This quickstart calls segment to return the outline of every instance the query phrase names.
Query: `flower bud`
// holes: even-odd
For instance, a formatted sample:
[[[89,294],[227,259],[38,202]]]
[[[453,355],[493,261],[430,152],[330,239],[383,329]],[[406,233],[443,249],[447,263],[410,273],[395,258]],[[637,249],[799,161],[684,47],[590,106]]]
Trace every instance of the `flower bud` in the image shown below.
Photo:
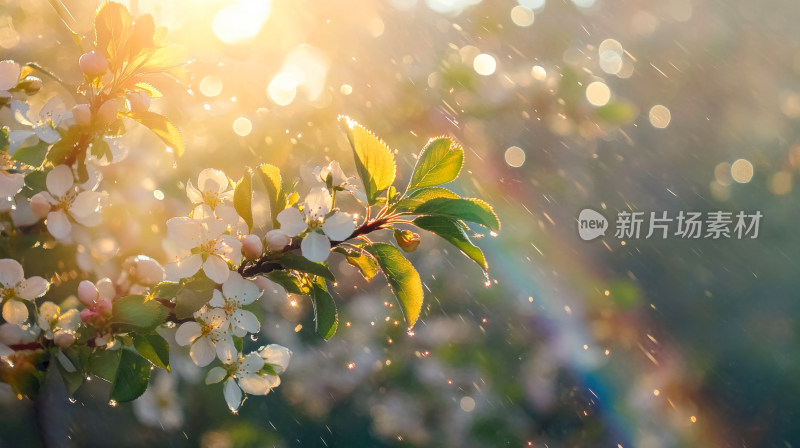
[[[137,91],[127,94],[128,105],[131,112],[145,112],[149,109],[151,102],[151,97],[146,92],[142,91]]]
[[[114,123],[117,119],[118,108],[119,106],[118,101],[114,99],[110,99],[103,103],[99,108],[97,112],[100,120],[103,124],[108,125]]]
[[[94,51],[91,51],[80,56],[79,61],[79,65],[82,72],[86,75],[92,77],[97,77],[102,75],[107,72],[109,68],[109,64],[106,58]]]
[[[116,297],[116,289],[112,281],[108,278],[104,278],[97,281],[96,285],[99,295],[99,300],[105,299],[112,300]]]
[[[420,243],[421,239],[420,235],[416,233],[407,230],[403,230],[395,229],[394,234],[396,240],[400,248],[406,252],[412,252],[416,250]]]
[[[277,229],[269,231],[266,235],[266,239],[268,250],[272,251],[276,251],[283,250],[290,242],[290,237],[285,233]]]
[[[73,333],[61,330],[54,333],[54,342],[59,348],[65,349],[72,345],[75,341],[75,336]]]
[[[264,247],[262,241],[257,235],[250,234],[241,239],[242,245],[242,251],[245,257],[249,259],[255,259],[262,255]]]
[[[137,256],[135,260],[135,274],[137,283],[145,285],[154,285],[164,280],[165,273],[163,267],[157,261],[145,256]]]
[[[43,192],[39,192],[33,196],[30,200],[30,207],[32,212],[39,218],[45,218],[51,210],[51,205]]]
[[[78,300],[83,304],[88,307],[94,307],[99,297],[99,293],[97,288],[90,280],[84,280],[79,283],[78,289]]]
[[[26,76],[16,87],[23,90],[28,95],[33,95],[37,93],[42,88],[43,84],[40,78],[33,76]]]
[[[112,304],[111,300],[107,298],[98,299],[95,310],[103,316],[106,317],[111,317]]]
[[[91,110],[89,104],[76,104],[72,109],[73,118],[76,125],[83,126],[89,126],[91,123]]]
[[[103,327],[105,320],[99,313],[88,308],[84,308],[80,313],[81,320],[87,324],[94,327]]]

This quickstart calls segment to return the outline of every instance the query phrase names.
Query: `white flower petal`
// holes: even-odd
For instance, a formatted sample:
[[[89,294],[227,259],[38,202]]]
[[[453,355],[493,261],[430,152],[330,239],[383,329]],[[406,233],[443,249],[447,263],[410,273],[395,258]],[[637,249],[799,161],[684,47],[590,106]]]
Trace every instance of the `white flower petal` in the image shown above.
[[[222,235],[218,237],[213,249],[213,253],[228,258],[236,265],[241,264],[242,252],[242,243],[236,238],[231,235]]]
[[[32,127],[37,120],[33,118],[30,111],[30,107],[27,103],[17,100],[12,100],[10,107],[14,116],[18,123],[27,126]]]
[[[167,235],[169,239],[173,241],[176,245],[182,249],[189,250],[201,245],[203,241],[202,238],[204,231],[203,225],[199,222],[193,219],[186,217],[171,218],[167,222]]]
[[[205,227],[204,241],[210,241],[216,239],[226,231],[228,226],[224,221],[217,219],[213,218],[202,220]]]
[[[325,220],[322,227],[324,233],[333,241],[343,241],[350,237],[355,229],[355,224],[352,217],[345,213],[341,212],[336,212]]]
[[[57,142],[62,138],[59,132],[48,124],[43,125],[34,127],[34,132],[39,139],[49,144],[53,144]]]
[[[21,75],[21,67],[15,62],[11,60],[0,61],[0,90],[7,91],[16,86]]]
[[[63,102],[59,96],[54,96],[45,103],[39,112],[40,119],[43,121],[49,121],[56,125],[60,122],[63,116],[66,112],[66,108]]]
[[[219,204],[214,210],[215,216],[220,219],[228,225],[235,226],[239,223],[240,217],[236,210],[233,206],[225,204]]]
[[[184,322],[178,329],[175,334],[175,339],[178,344],[182,346],[185,346],[190,344],[196,339],[202,335],[202,329],[200,325],[196,322]]]
[[[266,236],[267,246],[268,250],[273,251],[283,250],[290,242],[290,237],[280,229],[274,229],[267,232]]]
[[[228,280],[223,284],[222,289],[223,295],[234,302],[239,306],[250,304],[257,299],[262,294],[255,283],[242,277],[238,272],[232,272]]]
[[[275,344],[270,344],[262,349],[259,354],[264,360],[266,364],[271,364],[279,374],[287,370],[290,360],[292,352],[288,348]]]
[[[220,367],[215,367],[210,369],[205,379],[205,384],[209,385],[217,383],[223,380],[227,376],[227,372],[224,368]]]
[[[214,307],[224,307],[225,305],[225,300],[222,293],[218,290],[215,289],[212,294],[212,298],[208,304]],[[232,277],[233,273],[231,273]]]
[[[76,217],[87,217],[97,211],[99,207],[101,196],[100,192],[90,191],[83,191],[77,195],[77,196],[70,206],[70,213]]]
[[[20,173],[9,173],[5,171],[0,171],[0,198],[14,197],[23,187],[24,185],[24,176]]]
[[[240,310],[235,310],[232,314],[233,319],[236,321],[236,326],[245,330],[249,333],[254,334],[258,333],[260,329],[260,323],[258,319],[255,314],[249,311],[238,309]]]
[[[34,276],[22,281],[15,289],[17,296],[22,299],[27,300],[32,300],[45,294],[49,286],[47,281],[43,278],[38,276]]]
[[[70,235],[72,225],[70,223],[66,213],[62,210],[57,210],[52,212],[48,213],[46,221],[46,226],[50,234],[57,239],[64,239]]]
[[[228,178],[224,172],[211,168],[207,168],[200,172],[198,178],[198,186],[201,191],[206,192],[220,193],[224,191],[228,188],[229,184]]]
[[[311,232],[301,241],[301,249],[302,255],[310,261],[319,262],[325,261],[329,255],[331,246],[330,241],[327,236],[315,232]]]
[[[1,343],[0,344],[0,358],[4,358],[14,354],[16,352],[15,351],[6,345]]]
[[[61,314],[58,320],[57,327],[59,329],[67,331],[76,331],[80,325],[81,321],[80,315],[77,309],[71,309]]]
[[[186,187],[186,193],[191,202],[197,204],[203,201],[202,193],[192,184],[191,180],[188,180]]]
[[[2,309],[2,317],[8,322],[20,326],[25,323],[28,317],[28,310],[25,304],[17,300],[6,300]]]
[[[203,263],[201,254],[193,254],[177,262],[169,263],[165,266],[165,270],[169,278],[176,280],[193,276],[200,268]]]
[[[226,382],[224,386],[224,396],[230,410],[233,412],[237,411],[241,403],[242,395],[241,391],[239,387],[233,378],[229,378]]]
[[[215,357],[215,347],[207,337],[199,337],[190,348],[190,356],[196,365],[203,367],[211,363]]]
[[[9,144],[8,155],[13,155],[20,146],[29,138],[36,134],[31,130],[13,130],[9,132],[8,140],[9,138]]]
[[[20,263],[13,259],[6,258],[8,259],[0,259],[0,283],[6,288],[10,288],[14,287],[24,279],[24,272]]]
[[[214,219],[214,213],[210,206],[206,204],[202,203],[196,206],[191,213],[191,218],[195,220],[201,220]]]
[[[241,360],[237,372],[240,373],[246,373],[253,374],[257,372],[264,366],[264,362],[262,358],[255,352],[251,352]]]
[[[265,378],[260,376],[251,374],[252,375],[244,375],[239,377],[239,385],[244,392],[253,395],[266,395],[271,389],[271,382]]]
[[[306,197],[305,202],[304,213],[311,219],[324,216],[331,210],[332,202],[332,196],[325,187],[317,187],[311,189]]]
[[[298,209],[292,207],[283,210],[278,214],[277,219],[280,225],[280,230],[290,237],[296,236],[306,230],[307,226],[302,214]]]
[[[227,262],[217,255],[209,255],[203,265],[203,270],[208,278],[217,283],[222,283],[226,281],[231,271],[230,270]]]
[[[46,178],[46,185],[49,192],[56,197],[62,197],[73,186],[74,182],[73,174],[71,169],[65,165],[58,165],[49,172]]]
[[[229,364],[233,362],[236,357],[237,353],[235,346],[229,337],[221,340],[217,342],[216,347],[216,354],[220,361],[225,364]]]

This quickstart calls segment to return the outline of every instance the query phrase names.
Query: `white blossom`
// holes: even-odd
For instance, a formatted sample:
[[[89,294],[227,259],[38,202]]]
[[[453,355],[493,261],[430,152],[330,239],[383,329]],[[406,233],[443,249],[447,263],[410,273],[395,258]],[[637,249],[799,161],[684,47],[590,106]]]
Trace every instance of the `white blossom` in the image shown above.
[[[51,301],[46,301],[39,306],[37,320],[38,325],[42,330],[46,339],[54,339],[56,333],[65,332],[74,334],[81,322],[80,314],[77,309],[70,309],[62,313],[61,308]]]
[[[2,314],[3,318],[8,322],[21,326],[28,318],[29,313],[24,301],[32,301],[37,298],[42,296],[47,292],[49,285],[47,281],[42,277],[36,276],[25,279],[23,269],[18,261],[11,259],[0,259],[0,297],[3,301]]]
[[[11,130],[9,133],[9,155],[13,154],[19,147],[22,143],[30,137],[35,136],[40,140],[48,144],[53,144],[57,142],[61,139],[61,135],[58,131],[57,128],[62,121],[71,117],[62,100],[57,97],[53,97],[48,102],[43,105],[38,114],[34,114],[30,109],[29,104],[16,100],[11,100],[11,107],[14,117],[19,124],[30,128],[31,129]]]
[[[302,214],[297,208],[288,208],[280,212],[277,217],[280,224],[280,231],[290,237],[295,237],[308,230],[301,243],[301,251],[303,256],[311,261],[322,262],[328,258],[331,246],[331,241],[342,241],[348,238],[356,228],[352,216],[336,210],[331,215],[332,197],[326,188],[317,187],[312,189],[306,197]]]
[[[0,61],[0,101],[11,98],[11,94],[9,91],[17,85],[21,76],[21,68],[18,63],[12,60]]]
[[[177,217],[167,221],[168,237],[181,249],[192,251],[192,254],[165,266],[168,276],[180,279],[192,276],[202,267],[207,277],[217,283],[224,283],[230,273],[229,262],[235,265],[240,264],[242,259],[241,242],[236,238],[230,235],[224,234],[228,226],[224,221],[216,219],[206,219],[200,220],[184,217]]]
[[[254,395],[266,395],[273,388],[280,384],[280,378],[263,370],[265,362],[258,353],[253,352],[245,356],[239,355],[235,366],[227,370],[220,367],[216,367],[210,370],[206,378],[206,383],[211,384],[221,381],[227,377],[223,390],[224,396],[229,408],[233,412],[237,411],[242,401],[242,392]]]
[[[100,224],[101,218],[99,213],[101,196],[99,192],[93,191],[83,191],[75,185],[72,171],[67,165],[58,165],[49,172],[46,178],[47,191],[42,193],[52,207],[46,218],[46,227],[53,237],[60,240],[68,237],[72,229],[70,218],[74,221],[87,227],[92,227]]]
[[[223,310],[214,308],[209,310],[203,309],[195,315],[196,321],[186,322],[179,327],[175,335],[176,342],[182,346],[191,345],[190,356],[196,365],[203,367],[211,363],[216,356],[224,363],[228,364],[234,361],[236,354],[236,350],[229,331],[225,324],[227,317]]]
[[[260,297],[261,292],[255,283],[245,279],[236,272],[231,272],[227,280],[223,283],[221,292],[215,289],[209,305],[224,312],[224,317],[222,325],[223,329],[231,328],[235,336],[242,337],[249,333],[257,333],[260,328],[260,324],[256,316],[251,312],[240,308],[253,302]]]

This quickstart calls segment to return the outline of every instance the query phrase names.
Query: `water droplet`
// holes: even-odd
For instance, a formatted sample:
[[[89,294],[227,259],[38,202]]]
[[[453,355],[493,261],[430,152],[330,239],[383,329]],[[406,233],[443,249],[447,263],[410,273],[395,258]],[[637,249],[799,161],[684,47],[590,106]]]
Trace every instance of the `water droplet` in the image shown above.
[[[112,407],[116,407],[118,406],[118,402],[117,401],[112,399],[113,400],[110,400],[108,404]]]
[[[69,397],[68,399],[71,404],[74,404],[78,401],[73,397]]]
[[[347,364],[347,368],[350,370],[353,370],[355,368],[356,364],[353,362]]]

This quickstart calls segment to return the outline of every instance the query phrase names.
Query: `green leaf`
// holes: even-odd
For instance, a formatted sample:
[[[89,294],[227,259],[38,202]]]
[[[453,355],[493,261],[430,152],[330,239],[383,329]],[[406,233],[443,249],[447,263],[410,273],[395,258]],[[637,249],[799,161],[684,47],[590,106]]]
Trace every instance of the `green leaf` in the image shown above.
[[[459,199],[460,197],[455,193],[445,188],[439,187],[429,187],[416,190],[410,193],[404,198],[397,202],[394,207],[397,211],[404,212],[408,211],[413,212],[422,204],[432,199],[439,198]]]
[[[364,246],[367,251],[375,257],[394,293],[397,297],[409,326],[413,327],[417,320],[421,311],[424,295],[420,276],[414,267],[402,254],[399,249],[389,244],[383,243],[376,243]]]
[[[150,74],[164,72],[188,64],[190,59],[185,47],[175,45],[144,49],[139,55],[133,58],[130,63],[132,67],[136,67],[132,72],[136,74]]]
[[[157,298],[171,299],[175,297],[182,288],[183,286],[179,283],[172,282],[166,281],[157,284],[153,289],[153,296]]]
[[[96,348],[89,358],[89,372],[98,377],[113,383],[114,379],[116,378],[121,356],[122,350],[107,350],[103,348]]]
[[[637,114],[636,108],[632,104],[625,102],[612,102],[595,109],[594,114],[599,120],[620,125],[629,123],[635,119]]]
[[[267,278],[283,287],[288,293],[297,294],[308,294],[308,288],[302,284],[301,280],[296,275],[284,270],[276,270],[263,275]]]
[[[413,221],[414,225],[424,230],[434,233],[449,242],[464,253],[468,257],[473,260],[484,270],[488,270],[488,264],[481,249],[473,244],[461,224],[451,218],[439,216],[422,216],[417,218]]]
[[[379,267],[378,269],[377,261],[370,255],[368,253],[356,250],[352,250],[341,247],[336,247],[334,251],[341,253],[345,256],[348,263],[353,266],[359,269],[359,270],[366,280],[370,280],[377,274]]]
[[[143,112],[131,112],[126,115],[149,129],[165,143],[169,152],[174,152],[177,157],[181,157],[185,149],[183,140],[181,134],[177,129],[166,117],[149,111]]]
[[[338,328],[338,314],[334,300],[327,290],[327,288],[323,279],[319,279],[312,285],[312,300],[315,317],[315,328],[317,333],[326,340],[330,339],[336,332]]]
[[[112,68],[121,68],[122,62],[126,55],[122,50],[127,41],[132,29],[132,19],[127,9],[121,4],[114,2],[106,2],[101,6],[96,15],[94,21],[95,41],[96,47],[107,57]]]
[[[138,353],[158,367],[170,371],[169,360],[169,344],[165,339],[156,333],[152,333],[145,335],[135,335],[133,339],[134,345]]]
[[[116,376],[112,383],[110,399],[119,402],[128,402],[137,398],[143,394],[147,388],[151,372],[151,366],[149,361],[133,351],[126,349],[119,349],[121,354]]]
[[[168,314],[168,309],[155,300],[147,300],[146,296],[138,295],[132,295],[121,298],[114,302],[112,310],[112,316],[110,322],[118,332],[136,332],[143,333],[151,331],[163,323]]]
[[[28,147],[20,148],[16,151],[12,157],[12,159],[36,168],[41,166],[45,159],[49,145],[45,141],[40,141],[36,144]]]
[[[493,231],[498,232],[501,226],[500,221],[490,205],[479,199],[470,198],[466,199],[436,198],[427,201],[416,208],[413,213],[421,215],[426,215],[443,216],[459,220],[463,220],[479,224],[488,228]]]
[[[7,127],[3,127],[1,128],[0,129],[0,152],[7,152],[9,148],[9,131]]]
[[[252,231],[253,224],[252,205],[252,174],[248,167],[242,178],[237,183],[234,190],[234,206],[237,212],[244,220],[248,226],[248,230]]]
[[[63,351],[64,355],[70,360],[76,370],[71,372],[67,371],[63,364],[57,359],[54,361],[61,375],[68,393],[71,397],[78,390],[85,380],[86,374],[85,370],[88,366],[89,358],[91,351],[89,347],[77,344]],[[51,350],[59,350],[57,347]]]
[[[29,198],[41,191],[46,190],[46,179],[47,175],[50,171],[50,169],[46,169],[42,170],[37,170],[29,173],[24,177],[25,186],[22,191],[25,196]]]
[[[105,156],[108,161],[113,161],[113,156],[110,147],[106,141],[102,137],[98,137],[93,140],[91,147],[91,152],[96,158],[100,159]]]
[[[285,191],[282,186],[282,178],[279,168],[269,164],[263,164],[258,167],[256,171],[264,184],[267,191],[269,200],[273,224],[276,229],[278,225],[277,216],[286,206]]]
[[[176,300],[176,305],[174,311],[177,318],[182,319],[189,318],[211,299],[216,283],[204,276],[200,276],[185,283],[179,291],[175,294]]]
[[[380,193],[390,187],[395,180],[396,172],[396,166],[394,157],[389,147],[381,140],[364,127],[346,116],[340,116],[339,121],[345,126],[349,140],[353,149],[356,167],[360,178],[364,186],[369,205],[376,205]]]
[[[451,181],[457,178],[463,165],[464,155],[463,149],[449,138],[445,137],[439,137],[430,141],[420,154],[409,184],[408,190],[423,187],[440,185]]]
[[[287,251],[281,258],[276,261],[286,268],[322,277],[331,281],[335,281],[335,278],[327,266],[323,263],[313,262],[299,255]]]

